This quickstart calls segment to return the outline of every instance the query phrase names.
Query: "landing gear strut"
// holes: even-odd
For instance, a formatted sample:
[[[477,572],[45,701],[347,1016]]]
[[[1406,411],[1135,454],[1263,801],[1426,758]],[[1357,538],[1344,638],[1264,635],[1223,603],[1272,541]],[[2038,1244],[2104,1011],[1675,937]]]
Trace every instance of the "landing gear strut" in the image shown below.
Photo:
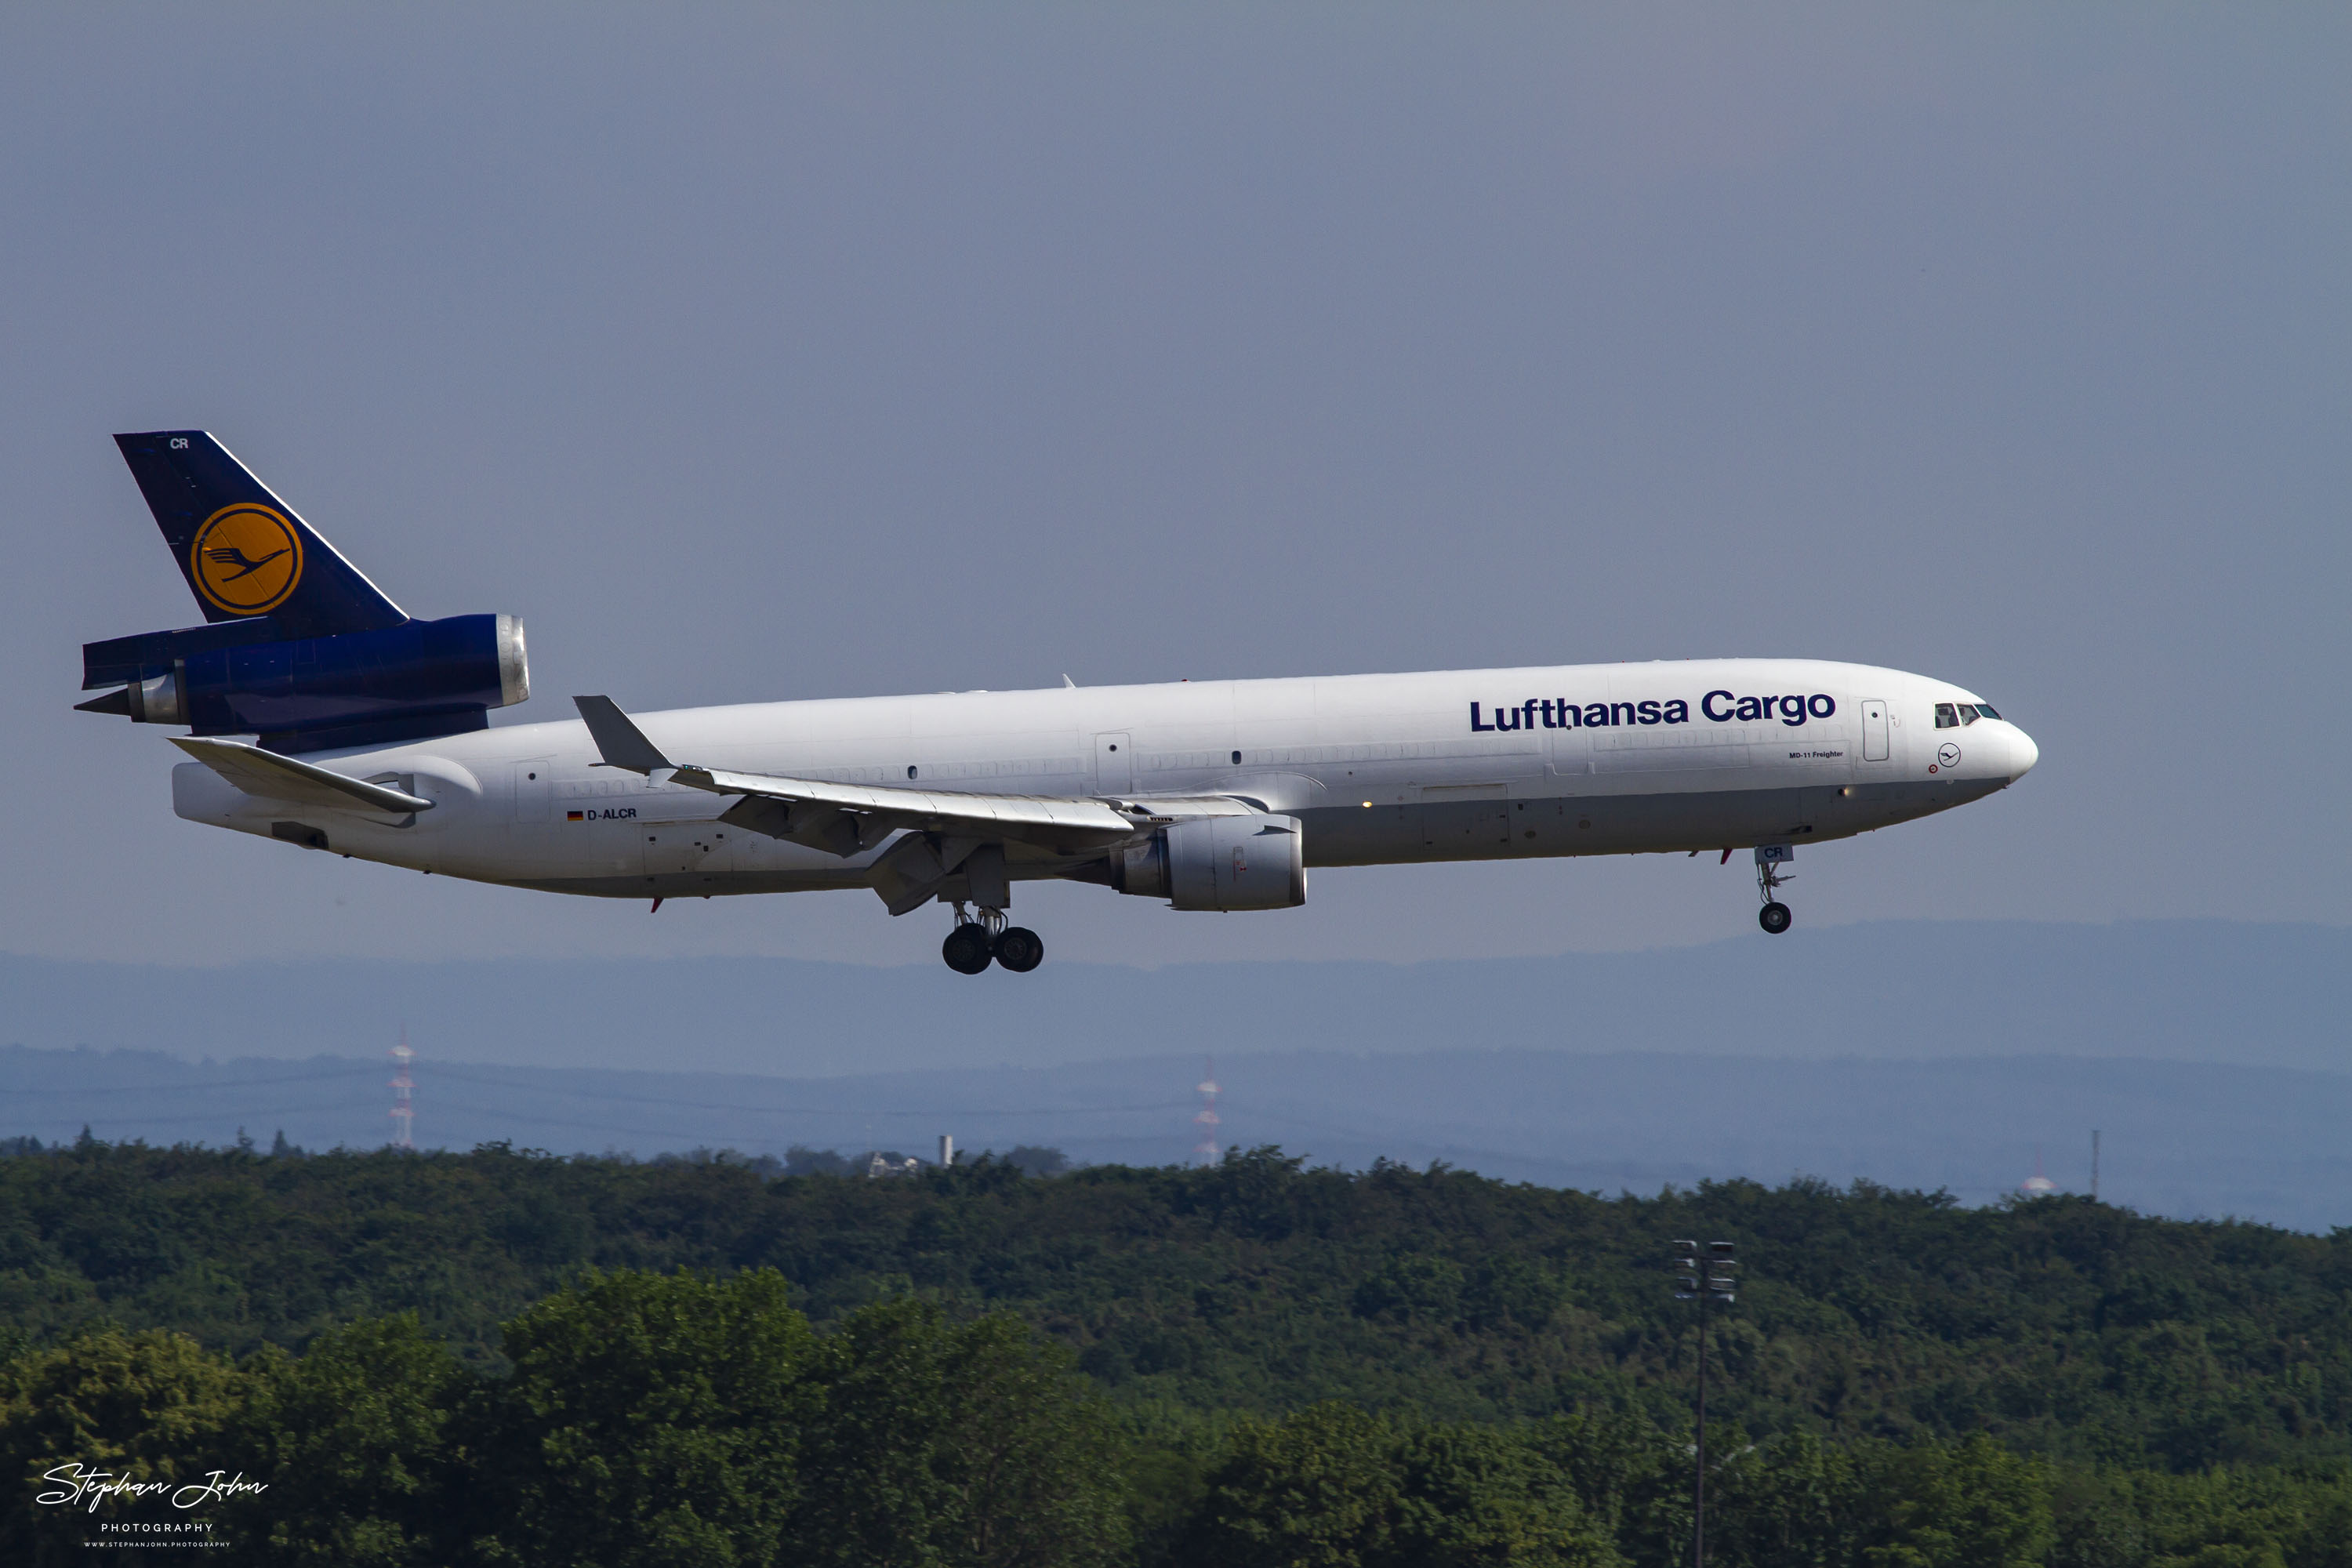
[[[1043,941],[1033,930],[1009,925],[1003,910],[983,907],[974,915],[961,900],[955,905],[958,922],[942,943],[942,957],[950,968],[963,974],[980,974],[993,962],[1011,973],[1029,973],[1041,964],[1045,951]]]
[[[1793,874],[1782,873],[1778,868],[1793,860],[1793,847],[1785,845],[1758,846],[1754,852],[1760,899],[1764,900],[1759,913],[1759,922],[1765,933],[1776,935],[1787,932],[1794,921],[1790,908],[1775,897],[1776,890],[1784,883],[1793,879]]]

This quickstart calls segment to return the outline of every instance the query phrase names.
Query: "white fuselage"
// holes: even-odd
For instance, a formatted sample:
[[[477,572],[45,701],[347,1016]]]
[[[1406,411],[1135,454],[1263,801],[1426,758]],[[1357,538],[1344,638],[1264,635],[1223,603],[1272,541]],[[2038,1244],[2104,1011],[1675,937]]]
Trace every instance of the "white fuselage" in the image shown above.
[[[1937,729],[1937,706],[1978,700],[1951,684],[1875,667],[1802,660],[1699,660],[793,701],[638,714],[645,733],[678,763],[847,784],[917,784],[932,791],[1126,799],[1230,795],[1301,820],[1307,863],[1328,866],[1713,849],[1834,839],[1944,810],[2003,788],[2034,763],[2035,744],[2009,721],[1982,718]],[[717,822],[729,799],[605,767],[581,721],[525,724],[306,759],[353,777],[386,781],[435,805],[407,819],[295,807],[242,794],[199,763],[174,769],[174,807],[180,816],[446,876],[584,895],[639,898],[865,887],[887,841],[847,858]],[[1084,858],[1008,845],[1013,879],[1066,875]]]

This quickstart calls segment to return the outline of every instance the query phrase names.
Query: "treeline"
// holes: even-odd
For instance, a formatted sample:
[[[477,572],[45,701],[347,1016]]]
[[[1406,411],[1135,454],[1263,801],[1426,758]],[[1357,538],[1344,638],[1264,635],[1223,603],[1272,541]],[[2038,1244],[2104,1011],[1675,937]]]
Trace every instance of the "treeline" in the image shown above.
[[[102,1329],[9,1363],[0,1395],[0,1463],[26,1489],[0,1511],[0,1560],[26,1564],[77,1560],[86,1542],[164,1541],[200,1526],[254,1562],[352,1564],[1110,1563],[1130,1552],[1120,1474],[1099,1464],[1112,1431],[1102,1412],[1010,1316],[950,1324],[935,1306],[905,1298],[853,1313],[823,1340],[788,1302],[789,1285],[771,1269],[726,1280],[621,1272],[553,1294],[504,1326],[505,1373],[469,1371],[411,1316],[362,1321],[320,1335],[299,1357],[269,1348],[237,1362],[169,1331]]]
[[[36,1565],[77,1560],[87,1545],[204,1537],[258,1563],[376,1565],[925,1565],[929,1568],[1162,1568],[1204,1563],[1229,1568],[1615,1568],[1677,1561],[1690,1536],[1687,1436],[1622,1410],[1494,1425],[1447,1423],[1328,1402],[1275,1419],[1126,1421],[1016,1318],[999,1313],[961,1322],[911,1296],[857,1309],[820,1336],[772,1269],[726,1279],[627,1272],[583,1279],[504,1325],[502,1373],[468,1369],[409,1316],[367,1320],[322,1333],[299,1356],[271,1347],[237,1361],[170,1331],[100,1329],[18,1358],[0,1372],[0,1469],[27,1488],[0,1516],[0,1559]],[[1956,1441],[1826,1443],[1804,1432],[1751,1444],[1731,1430],[1711,1472],[1710,1561],[1726,1568],[2339,1568],[2352,1558],[2352,1474],[2340,1468],[2178,1478],[2049,1465],[1978,1436]]]
[[[1281,1415],[1326,1400],[1496,1424],[1580,1409],[1627,1410],[1665,1428],[1687,1407],[1695,1347],[1689,1308],[1673,1301],[1664,1269],[1672,1237],[1734,1240],[1747,1270],[1738,1305],[1711,1327],[1717,1409],[1759,1440],[1801,1433],[1907,1443],[1987,1434],[2019,1453],[2173,1472],[2352,1457],[2352,1234],[2319,1238],[2248,1224],[2165,1222],[2070,1196],[1973,1210],[1939,1194],[1731,1182],[1640,1199],[1513,1185],[1443,1169],[1308,1170],[1270,1150],[1235,1154],[1212,1169],[1092,1167],[1041,1181],[997,1159],[887,1180],[772,1174],[730,1156],[648,1163],[481,1149],[468,1154],[347,1153],[307,1156],[90,1142],[0,1162],[0,1352],[48,1345],[100,1322],[172,1329],[230,1354],[301,1346],[355,1320],[408,1312],[471,1369],[504,1366],[500,1324],[593,1268],[780,1272],[820,1327],[878,1300],[917,1293],[959,1320],[1007,1310],[1068,1351],[1092,1383],[1127,1410]]]

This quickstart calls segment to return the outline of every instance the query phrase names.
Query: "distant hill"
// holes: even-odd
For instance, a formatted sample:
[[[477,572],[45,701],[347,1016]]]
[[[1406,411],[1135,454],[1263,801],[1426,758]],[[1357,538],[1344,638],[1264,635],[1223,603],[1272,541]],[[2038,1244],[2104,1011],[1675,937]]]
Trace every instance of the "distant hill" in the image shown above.
[[[1361,1169],[1382,1156],[1421,1167],[1434,1160],[1507,1179],[1612,1193],[1743,1175],[1771,1184],[1797,1175],[1936,1190],[1980,1205],[2011,1193],[2040,1160],[2063,1190],[2088,1190],[2090,1130],[2104,1132],[2102,1196],[2154,1215],[2244,1216],[2316,1232],[2352,1223],[2352,1076],[2290,1068],[2117,1058],[2016,1057],[1914,1060],[1799,1059],[1467,1048],[1395,1055],[1304,1051],[1224,1053],[1216,1058],[1223,1143],[1277,1144],[1318,1162]],[[942,1131],[967,1150],[1050,1144],[1086,1163],[1177,1163],[1198,1140],[1200,1057],[1191,1054],[1032,1068],[971,1068],[811,1079],[743,1074],[539,1068],[421,1058],[416,1068],[419,1143],[462,1150],[492,1141],[562,1152],[683,1152],[700,1146],[781,1155],[791,1146],[931,1154]],[[381,1059],[247,1058],[195,1065],[159,1052],[0,1050],[0,1134],[68,1140],[86,1123],[105,1141],[231,1142],[241,1127],[265,1150],[280,1129],[298,1146],[373,1148],[389,1136],[389,1065]]]
[[[0,1284],[11,1304],[0,1344],[47,1342],[100,1321],[173,1328],[228,1352],[302,1343],[351,1317],[407,1310],[478,1365],[496,1366],[497,1325],[582,1270],[776,1268],[820,1323],[913,1287],[955,1315],[1007,1309],[1076,1353],[1078,1368],[1164,1433],[1213,1413],[1294,1408],[1328,1396],[1468,1421],[1598,1410],[1643,1413],[1669,1430],[1687,1407],[1691,1308],[1673,1298],[1669,1238],[1728,1239],[1738,1248],[1738,1300],[1716,1310],[1716,1412],[1756,1436],[1806,1428],[1839,1437],[1990,1435],[2027,1450],[2183,1470],[2224,1463],[2340,1462],[2352,1448],[2352,1326],[2343,1310],[2352,1235],[2315,1239],[2260,1226],[2178,1224],[2065,1197],[1995,1210],[1881,1191],[1727,1183],[1666,1197],[1622,1200],[1389,1166],[1349,1175],[1252,1153],[1194,1171],[1098,1165],[1045,1180],[992,1166],[878,1180],[828,1175],[777,1180],[738,1161],[552,1160],[512,1153],[290,1157],[91,1144],[0,1161]],[[624,1386],[640,1419],[663,1421],[631,1377],[592,1376],[580,1388]],[[91,1394],[101,1410],[126,1404],[118,1358]],[[1503,1557],[1347,1557],[1319,1561],[1504,1561]]]
[[[1031,976],[958,977],[936,964],[894,969],[762,959],[509,961],[424,963],[329,959],[203,969],[0,956],[0,1044],[146,1048],[184,1057],[377,1055],[404,1024],[426,1057],[511,1065],[771,1073],[800,1078],[999,1064],[1030,1067],[1112,1059],[1307,1049],[1409,1055],[1451,1046],[1600,1053],[1650,1051],[1721,1056],[1900,1058],[2035,1055],[2158,1058],[2352,1071],[2352,929],[2185,921],[2087,925],[2017,922],[1879,922],[1654,952],[1417,964],[1241,963],[1140,969],[1051,963]]]

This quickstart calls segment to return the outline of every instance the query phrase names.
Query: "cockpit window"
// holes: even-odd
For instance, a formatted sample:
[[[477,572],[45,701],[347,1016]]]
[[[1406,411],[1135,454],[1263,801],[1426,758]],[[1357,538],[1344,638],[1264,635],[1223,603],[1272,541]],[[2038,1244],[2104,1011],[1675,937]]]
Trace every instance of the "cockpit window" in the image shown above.
[[[1936,703],[1935,708],[1935,726],[1938,729],[1957,727],[1959,721],[1954,703]]]
[[[1982,718],[1998,720],[2000,716],[1988,704],[1980,702],[1975,705],[1978,712]]]
[[[1979,709],[1974,705],[1963,703],[1958,706],[1958,711],[1963,725],[1973,724],[1979,718]]]

